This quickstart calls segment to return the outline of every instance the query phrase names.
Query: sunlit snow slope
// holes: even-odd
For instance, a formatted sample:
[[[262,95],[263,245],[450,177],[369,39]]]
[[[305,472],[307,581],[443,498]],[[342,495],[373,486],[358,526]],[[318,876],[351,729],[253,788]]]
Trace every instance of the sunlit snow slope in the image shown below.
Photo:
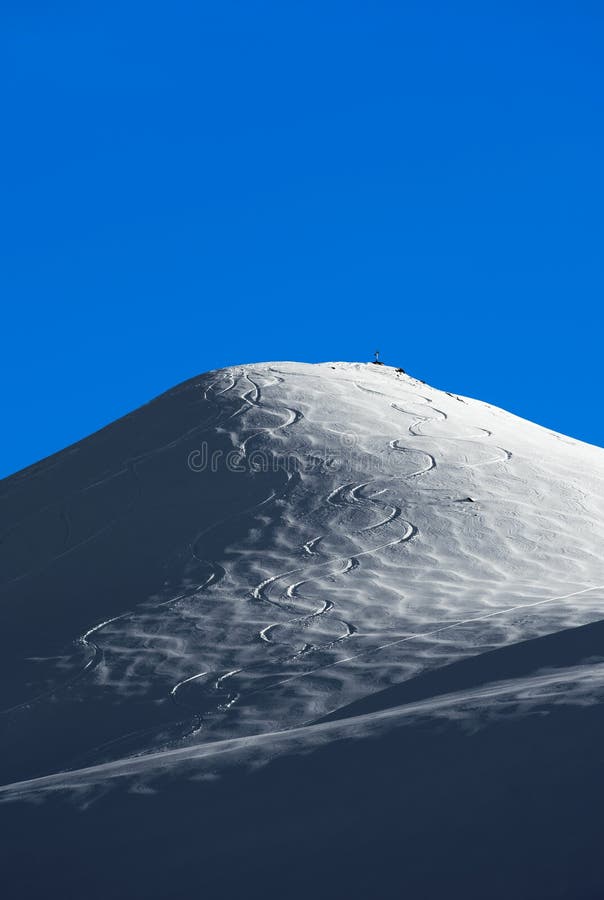
[[[230,766],[337,746],[343,740],[383,739],[419,721],[478,723],[565,707],[599,704],[604,684],[604,660],[598,632],[577,628],[601,621],[604,607],[604,451],[538,427],[486,403],[441,392],[390,367],[367,364],[270,363],[221,370],[193,379],[91,437],[2,483],[0,642],[3,800],[45,795],[51,788],[93,795],[115,781],[149,792],[157,779],[214,776]]]

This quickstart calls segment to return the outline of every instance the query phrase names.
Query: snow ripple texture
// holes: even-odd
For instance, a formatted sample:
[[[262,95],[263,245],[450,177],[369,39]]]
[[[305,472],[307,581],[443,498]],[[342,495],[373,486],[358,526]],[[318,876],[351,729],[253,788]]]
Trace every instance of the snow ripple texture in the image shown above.
[[[73,618],[83,627],[45,651],[23,629],[18,671],[27,671],[27,691],[6,694],[1,717],[16,753],[37,723],[73,730],[79,721],[94,722],[74,755],[74,744],[57,745],[51,764],[54,771],[195,748],[203,744],[300,729],[391,686],[489,651],[601,619],[604,600],[603,536],[604,452],[520,419],[488,404],[439,391],[385,366],[343,363],[325,364],[272,363],[236,367],[207,374],[167,394],[157,411],[187,409],[182,433],[163,433],[159,414],[145,424],[152,440],[88,482],[25,512],[6,529],[1,547],[6,595],[34,584],[39,592],[60,564],[78,576],[81,601]],[[150,508],[161,512],[154,520],[154,552],[165,576],[142,592],[139,583],[116,610],[109,595],[88,621],[86,598],[95,573],[76,563],[92,547],[118,580],[128,546],[122,530],[144,534]],[[213,472],[201,474],[186,463],[205,441],[209,451],[222,450]],[[181,520],[180,478],[192,496],[202,476],[207,486]],[[16,497],[27,483],[48,477],[43,467],[6,484]],[[16,768],[14,779],[45,771],[51,762],[35,755],[29,768]],[[578,679],[583,699],[590,677],[602,681],[596,665]],[[235,451],[242,472],[224,464],[227,451]],[[50,465],[75,465],[72,448]],[[89,446],[112,440],[102,432],[88,439]],[[512,687],[501,687],[498,696],[515,696]],[[489,705],[489,691],[471,695]],[[549,684],[545,675],[534,685],[541,690]]]

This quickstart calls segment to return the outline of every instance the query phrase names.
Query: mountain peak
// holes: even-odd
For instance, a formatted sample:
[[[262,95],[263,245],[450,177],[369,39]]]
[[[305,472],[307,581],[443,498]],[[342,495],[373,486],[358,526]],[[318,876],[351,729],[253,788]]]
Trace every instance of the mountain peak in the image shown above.
[[[397,683],[505,644],[586,622],[598,615],[602,597],[597,559],[603,531],[598,517],[604,476],[603,452],[535,426],[487,404],[435,389],[391,366],[362,362],[275,362],[228,367],[191,380],[49,461],[49,465],[9,480],[8,504],[20,512],[2,545],[6,593],[20,600],[3,607],[4,658],[26,675],[22,689],[9,688],[4,704],[26,721],[31,711],[65,721],[55,736],[56,750],[41,749],[34,770],[70,765],[74,754],[88,763],[146,751],[298,726]],[[82,731],[80,747],[63,747],[75,700],[99,696],[93,737]],[[138,709],[136,727],[121,737],[119,722],[128,708]],[[13,777],[26,777],[33,769],[16,753]],[[33,637],[29,626],[32,619],[41,625]]]

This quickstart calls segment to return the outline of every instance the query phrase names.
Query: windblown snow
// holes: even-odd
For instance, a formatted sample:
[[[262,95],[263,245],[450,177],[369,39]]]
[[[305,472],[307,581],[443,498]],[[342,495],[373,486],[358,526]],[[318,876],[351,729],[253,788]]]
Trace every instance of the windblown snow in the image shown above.
[[[228,760],[265,759],[342,740],[375,738],[426,716],[474,722],[558,705],[599,703],[604,685],[604,664],[594,652],[563,665],[553,659],[506,669],[506,654],[603,619],[604,453],[480,401],[437,390],[388,366],[344,363],[321,364],[275,363],[234,367],[192,379],[100,433],[3,483],[8,520],[2,542],[3,721],[7,749],[4,798],[86,785],[89,790],[119,776],[149,783],[184,764],[200,778],[209,759],[213,772]]]

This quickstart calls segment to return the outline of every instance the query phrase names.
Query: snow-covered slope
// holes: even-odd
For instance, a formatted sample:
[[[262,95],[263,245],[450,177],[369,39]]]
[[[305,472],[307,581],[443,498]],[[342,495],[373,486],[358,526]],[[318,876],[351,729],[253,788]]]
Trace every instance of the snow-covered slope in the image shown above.
[[[604,606],[604,453],[481,402],[439,391],[385,365],[338,363],[328,364],[270,363],[224,369],[192,380],[72,448],[4,482],[0,662],[4,757],[2,798],[48,797],[51,787],[95,797],[116,783],[146,792],[222,774],[229,785],[233,762],[247,771],[251,763],[327,753],[326,771],[353,766],[380,741],[385,759],[400,753],[432,722],[463,755],[466,746],[455,729],[508,720],[597,704],[604,681],[597,624]],[[231,791],[211,801],[227,808]]]

